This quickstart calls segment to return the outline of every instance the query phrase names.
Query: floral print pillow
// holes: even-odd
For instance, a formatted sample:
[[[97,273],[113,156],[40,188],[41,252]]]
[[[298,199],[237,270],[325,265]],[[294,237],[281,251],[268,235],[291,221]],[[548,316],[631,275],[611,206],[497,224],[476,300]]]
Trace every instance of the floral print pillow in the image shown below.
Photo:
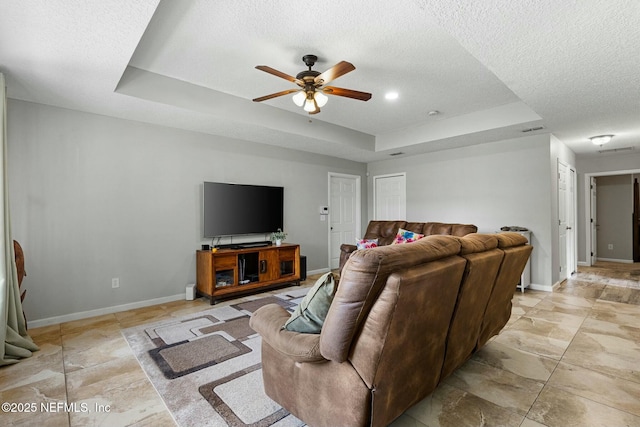
[[[391,244],[399,244],[410,243],[418,240],[425,236],[424,234],[420,234],[400,228],[394,240]]]
[[[356,243],[357,249],[362,249],[373,248],[378,246],[378,239],[356,239]]]

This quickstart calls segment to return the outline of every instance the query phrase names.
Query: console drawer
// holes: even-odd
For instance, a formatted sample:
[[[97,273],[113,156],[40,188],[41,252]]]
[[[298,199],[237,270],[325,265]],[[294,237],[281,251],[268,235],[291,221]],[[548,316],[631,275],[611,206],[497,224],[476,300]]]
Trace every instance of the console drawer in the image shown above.
[[[222,255],[220,256],[214,256],[214,266],[215,270],[228,269],[234,269],[237,265],[237,255]]]

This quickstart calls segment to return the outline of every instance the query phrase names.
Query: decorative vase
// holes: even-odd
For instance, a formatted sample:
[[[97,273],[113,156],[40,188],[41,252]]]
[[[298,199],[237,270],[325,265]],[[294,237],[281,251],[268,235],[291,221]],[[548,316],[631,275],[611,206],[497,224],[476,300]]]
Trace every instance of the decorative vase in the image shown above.
[[[277,246],[281,246],[282,242],[282,240],[280,239],[276,239],[275,241],[275,245]]]

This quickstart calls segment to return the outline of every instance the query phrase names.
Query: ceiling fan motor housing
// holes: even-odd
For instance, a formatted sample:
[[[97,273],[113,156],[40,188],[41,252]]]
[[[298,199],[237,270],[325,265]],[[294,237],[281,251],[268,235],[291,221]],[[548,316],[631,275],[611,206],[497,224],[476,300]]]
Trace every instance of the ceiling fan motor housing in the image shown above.
[[[316,55],[308,54],[306,55],[304,55],[302,59],[305,64],[311,69],[315,63],[316,61],[317,63],[318,58]]]
[[[308,55],[303,56],[302,60],[309,68],[309,69],[301,72],[296,75],[296,78],[305,82],[306,89],[312,89],[307,86],[311,85],[315,86],[314,83],[315,78],[322,73],[312,70],[311,69],[315,63],[319,58],[315,55],[308,54]]]

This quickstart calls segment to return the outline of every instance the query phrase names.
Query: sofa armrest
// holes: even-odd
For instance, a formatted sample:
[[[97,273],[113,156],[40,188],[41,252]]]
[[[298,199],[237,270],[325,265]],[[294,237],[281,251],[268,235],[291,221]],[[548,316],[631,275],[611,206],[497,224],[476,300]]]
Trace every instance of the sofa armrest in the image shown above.
[[[320,353],[319,345],[320,339],[320,334],[310,334],[294,332],[283,329],[283,325],[289,319],[290,315],[285,309],[276,304],[270,304],[262,307],[255,311],[250,319],[250,324],[251,328],[261,335],[263,340],[277,351],[297,362],[318,362],[327,360]]]
[[[357,246],[352,244],[342,244],[340,248],[341,253],[349,254],[349,255],[356,250],[357,250]]]
[[[341,272],[344,266],[352,253],[357,250],[357,249],[356,245],[348,244],[342,244],[340,248],[339,271],[340,272]]]

